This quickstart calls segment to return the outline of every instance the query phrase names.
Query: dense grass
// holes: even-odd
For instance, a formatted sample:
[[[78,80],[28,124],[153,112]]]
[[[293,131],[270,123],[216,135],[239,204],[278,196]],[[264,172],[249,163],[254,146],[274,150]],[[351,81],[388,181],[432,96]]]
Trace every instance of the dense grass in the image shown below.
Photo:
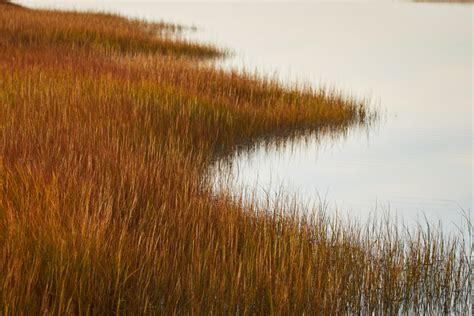
[[[279,136],[289,136],[308,131],[330,134],[342,133],[353,125],[366,123],[371,116],[364,104],[326,91],[300,87],[286,87],[275,81],[253,74],[222,71],[209,64],[208,58],[222,58],[226,53],[212,46],[193,43],[176,36],[179,26],[150,24],[106,14],[30,10],[0,2],[0,314],[108,314],[112,313],[143,314],[199,313],[206,314],[304,314],[369,313],[395,314],[408,311],[466,311],[467,305],[469,268],[462,242],[447,239],[435,231],[419,231],[409,235],[385,223],[364,227],[340,223],[317,212],[312,216],[297,215],[305,207],[283,200],[266,208],[246,205],[226,195],[225,190],[218,196],[212,193],[212,184],[206,175],[210,162],[242,145]]]

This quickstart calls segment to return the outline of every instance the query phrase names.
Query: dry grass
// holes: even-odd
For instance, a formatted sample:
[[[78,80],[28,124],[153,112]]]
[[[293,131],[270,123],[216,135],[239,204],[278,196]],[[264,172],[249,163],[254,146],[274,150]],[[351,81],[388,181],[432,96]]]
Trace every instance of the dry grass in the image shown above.
[[[282,135],[291,135],[309,130],[336,134],[371,118],[363,104],[320,90],[284,87],[277,82],[252,74],[224,72],[202,60],[225,55],[221,50],[172,37],[179,27],[161,24],[151,25],[110,15],[31,10],[0,3],[0,313],[7,314],[170,314],[174,313],[231,314],[295,314],[384,313],[466,310],[469,270],[462,242],[447,240],[435,232],[418,231],[415,235],[406,235],[387,224],[364,227],[342,224],[321,215],[306,217],[297,216],[298,206],[285,202],[262,209],[229,199],[224,193],[214,197],[206,172],[211,160],[243,144]]]

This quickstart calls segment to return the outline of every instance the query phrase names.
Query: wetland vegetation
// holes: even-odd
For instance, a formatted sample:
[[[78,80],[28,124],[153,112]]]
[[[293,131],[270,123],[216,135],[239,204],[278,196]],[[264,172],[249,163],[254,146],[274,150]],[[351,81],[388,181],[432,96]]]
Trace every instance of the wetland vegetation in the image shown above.
[[[370,123],[374,116],[365,103],[327,90],[298,86],[289,87],[277,81],[257,74],[220,69],[212,64],[212,59],[225,58],[228,52],[212,45],[191,42],[180,36],[181,26],[160,23],[147,23],[110,14],[32,10],[0,0],[0,311],[4,314],[264,314],[387,314],[467,311],[470,287],[468,254],[463,240],[445,237],[437,229],[409,231],[398,228],[388,221],[372,222],[366,225],[342,223],[317,210],[301,212],[306,206],[284,199],[266,206],[245,203],[225,193],[215,194],[207,169],[217,156],[229,153],[239,146],[277,137],[292,137],[310,131],[333,137],[357,125]]]

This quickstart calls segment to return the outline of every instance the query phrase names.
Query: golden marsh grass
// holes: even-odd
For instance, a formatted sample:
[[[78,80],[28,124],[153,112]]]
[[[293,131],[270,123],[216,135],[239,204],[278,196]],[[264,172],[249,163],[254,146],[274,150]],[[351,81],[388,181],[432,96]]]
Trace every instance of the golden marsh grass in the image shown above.
[[[371,119],[371,114],[363,103],[327,91],[300,87],[288,87],[260,75],[220,70],[207,60],[225,56],[226,52],[210,45],[201,45],[173,35],[180,27],[161,23],[151,24],[107,14],[32,10],[0,1],[0,314],[348,314],[386,314],[467,311],[469,267],[463,241],[446,238],[435,230],[418,230],[411,235],[384,222],[364,226],[344,224],[315,212],[313,217],[296,215],[303,207],[286,200],[268,207],[249,205],[228,197],[224,191],[216,197],[212,192],[212,184],[205,175],[210,162],[240,145],[275,136],[288,135],[309,130],[336,133]]]

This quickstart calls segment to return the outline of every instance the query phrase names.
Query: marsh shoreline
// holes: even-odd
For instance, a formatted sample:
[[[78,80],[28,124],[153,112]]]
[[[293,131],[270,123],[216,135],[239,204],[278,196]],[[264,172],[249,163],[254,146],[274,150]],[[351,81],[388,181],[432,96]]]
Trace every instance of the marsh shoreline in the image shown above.
[[[399,313],[441,311],[445,313],[467,310],[470,268],[462,241],[445,238],[440,232],[419,230],[411,236],[387,223],[373,223],[367,226],[344,225],[315,211],[312,215],[296,216],[303,207],[287,199],[266,208],[255,205],[245,205],[223,193],[215,197],[204,175],[216,152],[232,152],[239,144],[255,142],[270,135],[290,135],[304,129],[341,133],[370,119],[365,103],[323,90],[285,86],[261,75],[219,69],[199,62],[224,56],[224,50],[168,35],[176,28],[164,23],[146,23],[109,14],[32,10],[0,2],[0,108],[0,209],[0,309],[7,314],[28,313],[74,314],[79,313],[139,313],[152,314],[199,313],[264,314]]]

